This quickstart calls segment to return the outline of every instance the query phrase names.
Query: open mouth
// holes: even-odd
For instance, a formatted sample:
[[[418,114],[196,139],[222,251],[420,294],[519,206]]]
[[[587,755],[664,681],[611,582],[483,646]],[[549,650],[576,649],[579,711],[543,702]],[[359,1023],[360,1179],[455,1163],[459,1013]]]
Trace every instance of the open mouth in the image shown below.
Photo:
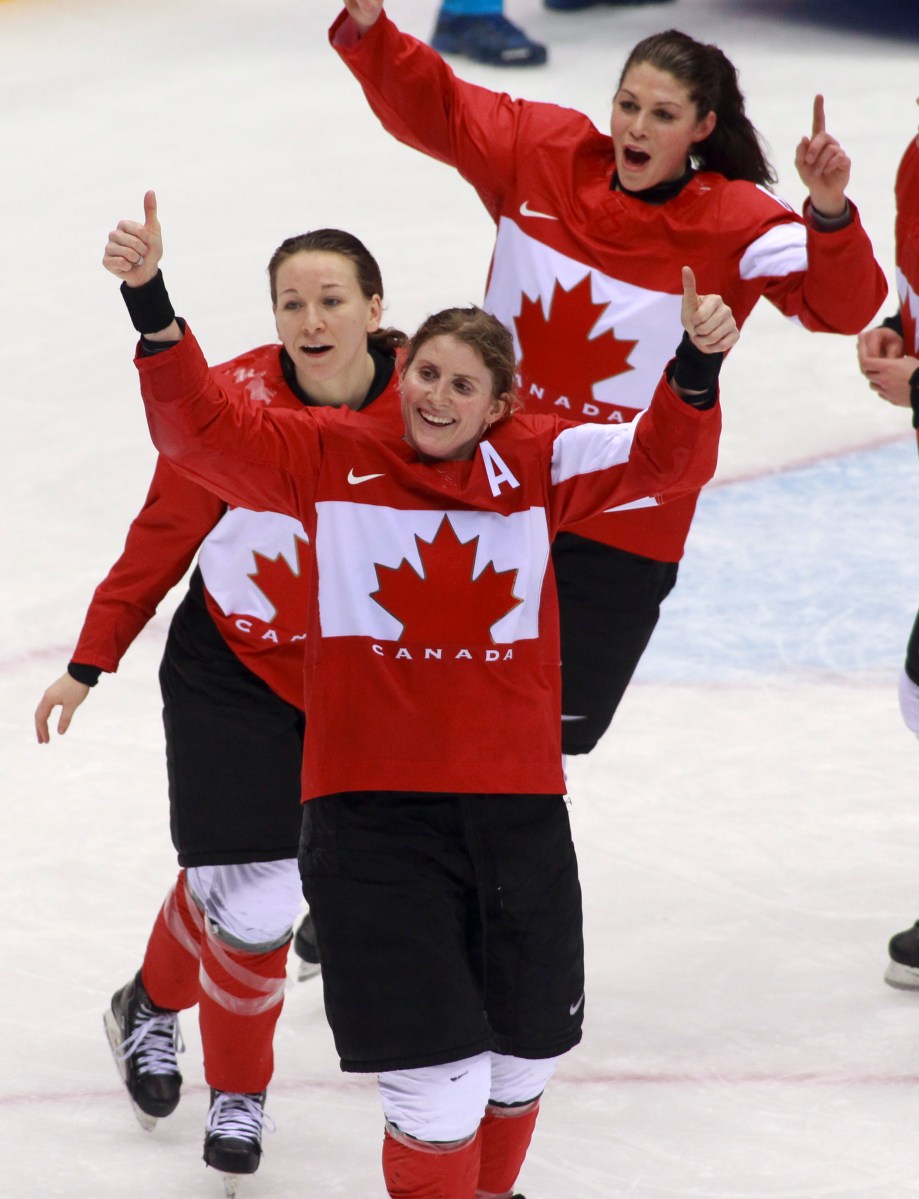
[[[313,358],[319,357],[331,351],[332,347],[329,345],[320,345],[318,346],[301,346],[301,351],[307,356]]]
[[[639,169],[645,165],[650,161],[650,155],[644,151],[630,147],[625,147],[623,154],[624,162],[628,166],[634,169]]]
[[[445,428],[455,423],[454,418],[444,417],[439,417],[418,408],[417,413],[425,423],[436,428]]]

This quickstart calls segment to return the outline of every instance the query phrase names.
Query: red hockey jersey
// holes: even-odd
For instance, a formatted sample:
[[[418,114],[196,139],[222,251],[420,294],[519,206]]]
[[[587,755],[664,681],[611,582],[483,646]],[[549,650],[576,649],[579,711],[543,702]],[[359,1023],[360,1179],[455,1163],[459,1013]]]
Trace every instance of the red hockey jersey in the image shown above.
[[[663,496],[700,487],[715,471],[720,410],[696,411],[659,381],[652,407],[634,424],[578,426],[550,415],[520,415],[496,426],[469,461],[422,462],[389,419],[313,408],[292,412],[241,404],[210,371],[190,331],[181,343],[163,353],[136,359],[153,441],[178,469],[235,504],[281,512],[302,522],[315,546],[316,566],[306,646],[304,797],[358,790],[489,793],[560,793],[564,788],[560,759],[560,677],[557,604],[549,550],[554,534],[617,504],[656,506]]]
[[[909,356],[919,356],[919,139],[913,138],[905,152],[898,171],[895,188],[897,212],[895,229],[896,247],[896,275],[904,342],[904,351]]]
[[[871,320],[886,295],[886,283],[854,208],[852,223],[835,232],[818,232],[767,191],[751,183],[700,172],[675,197],[659,205],[610,188],[615,165],[612,141],[582,114],[550,104],[521,101],[459,80],[433,49],[399,31],[384,14],[360,41],[354,23],[343,13],[329,31],[332,43],[360,83],[382,124],[401,141],[454,167],[473,185],[498,227],[484,305],[514,331],[520,362],[522,397],[530,411],[554,412],[579,422],[618,423],[645,407],[680,335],[681,266],[693,267],[700,292],[721,294],[741,326],[761,295],[810,330],[855,334]],[[667,508],[591,518],[573,532],[666,562],[680,559],[696,501],[691,497]]]
[[[129,528],[124,551],[94,593],[72,660],[114,672],[125,652],[155,612],[163,597],[182,578],[198,551],[207,608],[224,640],[239,659],[287,702],[303,708],[303,648],[311,556],[307,536],[299,521],[286,514],[230,507],[205,488],[179,475],[166,460],[159,458],[144,506]],[[285,382],[280,363],[280,345],[258,347],[213,369],[222,387],[244,403],[290,409],[304,407]],[[398,422],[398,389],[396,375],[376,402],[392,407]]]

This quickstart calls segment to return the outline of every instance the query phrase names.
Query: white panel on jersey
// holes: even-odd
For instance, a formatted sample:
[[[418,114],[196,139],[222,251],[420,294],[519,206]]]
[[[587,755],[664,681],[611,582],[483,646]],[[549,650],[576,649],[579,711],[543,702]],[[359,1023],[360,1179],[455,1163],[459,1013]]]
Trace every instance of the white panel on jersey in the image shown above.
[[[513,221],[503,216],[499,222],[492,270],[484,306],[514,331],[516,350],[521,352],[514,321],[522,314],[523,296],[540,301],[543,315],[548,319],[550,302],[557,284],[567,292],[590,275],[592,303],[605,304],[590,332],[591,339],[612,331],[617,339],[637,342],[628,357],[629,370],[593,384],[592,395],[597,404],[642,409],[649,405],[660,376],[661,364],[671,358],[677,346],[674,331],[680,329],[681,291],[671,294],[614,280],[526,235]],[[555,404],[556,414],[576,419],[584,416],[573,400],[569,406]],[[681,287],[678,266],[674,271],[674,289]],[[603,420],[594,413],[590,419]]]
[[[322,636],[364,636],[387,641],[399,640],[403,625],[370,597],[379,587],[376,565],[395,569],[405,562],[421,576],[425,572],[418,542],[432,542],[446,516],[460,542],[467,543],[477,538],[472,578],[478,578],[490,563],[496,572],[517,571],[512,594],[523,601],[490,628],[496,644],[537,637],[540,596],[549,555],[549,541],[545,509],[533,508],[508,515],[442,510],[408,510],[339,501],[323,501],[316,505],[317,519],[316,550],[319,579],[319,607]]]
[[[896,280],[898,296],[901,308],[908,308],[910,313],[914,315],[916,327],[914,337],[914,343],[912,347],[907,347],[907,352],[912,356],[919,354],[919,296],[911,286],[902,270],[898,267],[896,271]]]
[[[297,539],[308,544],[308,537],[301,524],[295,518],[272,512],[255,512],[242,508],[231,508],[203,542],[198,559],[206,588],[225,615],[235,614],[255,616],[269,624],[274,618],[276,610],[250,576],[257,572],[254,551],[270,559],[284,558],[293,574],[299,573]]]
[[[782,277],[807,269],[806,227],[796,222],[784,222],[771,228],[749,245],[741,259],[739,269],[740,277],[745,280],[764,277]]]
[[[601,470],[626,463],[634,438],[635,423],[630,423],[623,426],[583,425],[564,430],[554,439],[552,456],[551,475],[553,483],[557,484],[578,475]]]

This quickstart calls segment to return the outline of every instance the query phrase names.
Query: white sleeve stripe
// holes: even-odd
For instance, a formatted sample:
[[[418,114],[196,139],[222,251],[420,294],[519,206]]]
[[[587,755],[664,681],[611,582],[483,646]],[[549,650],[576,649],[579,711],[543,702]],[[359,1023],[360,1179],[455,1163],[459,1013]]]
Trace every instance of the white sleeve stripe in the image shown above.
[[[784,222],[767,231],[748,246],[740,262],[739,272],[742,279],[786,276],[794,272],[806,270],[808,264],[806,245],[806,230],[804,226],[795,222]]]
[[[640,499],[611,507],[603,510],[606,512],[615,512],[654,506],[659,506],[660,502],[656,497],[645,497]]]
[[[554,440],[551,467],[551,480],[556,485],[575,476],[605,469],[625,463],[628,459],[636,427],[641,414],[628,424],[614,426],[586,424],[562,431]]]

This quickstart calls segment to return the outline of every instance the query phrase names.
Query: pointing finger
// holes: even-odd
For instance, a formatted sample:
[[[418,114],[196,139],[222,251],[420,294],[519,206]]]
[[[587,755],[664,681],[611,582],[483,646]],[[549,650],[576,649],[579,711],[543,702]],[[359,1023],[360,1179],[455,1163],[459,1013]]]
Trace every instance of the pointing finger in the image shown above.
[[[812,137],[816,137],[820,133],[825,132],[826,125],[825,120],[825,113],[824,98],[822,94],[817,94],[814,99],[813,112]]]

